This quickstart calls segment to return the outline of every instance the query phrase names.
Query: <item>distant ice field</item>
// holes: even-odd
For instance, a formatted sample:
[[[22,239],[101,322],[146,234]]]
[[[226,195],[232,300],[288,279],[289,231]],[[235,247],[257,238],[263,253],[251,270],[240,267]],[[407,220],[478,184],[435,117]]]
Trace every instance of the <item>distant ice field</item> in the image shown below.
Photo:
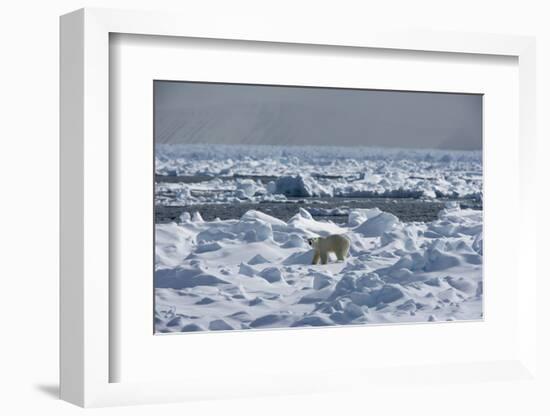
[[[284,202],[290,197],[361,197],[424,198],[428,199],[445,198],[482,199],[482,160],[480,151],[460,151],[385,149],[353,147],[272,146],[212,145],[156,145],[156,203],[160,205],[183,205],[237,202]]]

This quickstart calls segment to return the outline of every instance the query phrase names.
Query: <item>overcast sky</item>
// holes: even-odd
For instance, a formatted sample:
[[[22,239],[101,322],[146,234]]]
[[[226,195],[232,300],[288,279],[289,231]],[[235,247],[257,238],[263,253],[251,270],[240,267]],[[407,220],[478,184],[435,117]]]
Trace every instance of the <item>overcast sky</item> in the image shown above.
[[[472,150],[482,148],[482,95],[314,88],[154,81],[155,114],[155,139],[157,143],[213,143],[236,144],[375,146]]]

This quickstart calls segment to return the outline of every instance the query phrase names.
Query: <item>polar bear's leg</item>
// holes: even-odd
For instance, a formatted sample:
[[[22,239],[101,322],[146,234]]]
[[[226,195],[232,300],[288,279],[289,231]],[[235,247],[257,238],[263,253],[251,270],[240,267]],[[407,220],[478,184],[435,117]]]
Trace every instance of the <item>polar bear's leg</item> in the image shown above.
[[[336,253],[337,259],[340,261],[344,261],[345,259],[348,255],[349,250],[349,246],[345,246],[347,247],[341,247]]]
[[[326,252],[322,252],[320,256],[321,256],[321,264],[327,264],[328,258],[328,253]]]
[[[349,242],[346,242],[341,248],[340,246],[336,252],[336,255],[339,261],[344,261],[347,256],[348,256],[349,252],[350,245]]]
[[[312,264],[316,264],[319,262],[320,254],[320,253],[317,249],[314,254],[314,255],[313,259]]]

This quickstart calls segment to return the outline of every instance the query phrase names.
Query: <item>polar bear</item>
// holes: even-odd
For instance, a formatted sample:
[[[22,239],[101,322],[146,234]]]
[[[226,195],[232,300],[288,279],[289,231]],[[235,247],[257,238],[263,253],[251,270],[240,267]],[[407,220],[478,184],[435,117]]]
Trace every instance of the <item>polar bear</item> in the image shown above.
[[[317,264],[321,259],[321,264],[327,264],[329,253],[331,252],[335,253],[339,261],[343,261],[348,254],[349,253],[350,243],[349,239],[343,235],[334,234],[327,237],[310,238],[308,241],[309,245],[315,250],[312,264]]]

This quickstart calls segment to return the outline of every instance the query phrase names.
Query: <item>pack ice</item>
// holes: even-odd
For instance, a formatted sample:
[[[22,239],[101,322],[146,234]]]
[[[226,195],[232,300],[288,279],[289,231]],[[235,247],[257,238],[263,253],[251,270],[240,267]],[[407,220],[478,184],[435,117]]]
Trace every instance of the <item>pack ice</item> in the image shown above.
[[[156,151],[156,172],[160,177],[181,176],[205,179],[199,182],[159,182],[156,186],[156,203],[164,205],[182,205],[271,201],[282,202],[291,197],[402,197],[435,199],[444,197],[482,199],[482,151],[467,151],[392,149],[363,147],[343,147],[284,146],[203,145],[190,145],[158,145]]]
[[[483,241],[481,211],[460,208],[457,204],[449,203],[436,220],[428,223],[404,223],[392,214],[375,209],[349,211],[348,221],[343,224],[315,220],[304,208],[287,222],[254,210],[237,219],[204,221],[199,214],[182,216],[179,222],[156,224],[155,296],[155,331],[164,333],[215,330],[233,330],[336,325],[465,320],[482,319],[482,263]],[[306,242],[307,237],[345,234],[351,241],[350,256],[342,263],[331,257],[328,265],[311,265],[313,252]],[[371,178],[390,161],[381,158],[381,165],[369,166],[370,172],[358,180],[366,186],[377,186],[380,181]],[[461,182],[453,185],[456,192],[481,192],[476,184]],[[392,189],[391,181],[406,183],[403,172],[411,169],[410,165],[397,163],[401,168],[389,182],[388,189]],[[320,188],[310,187],[311,192],[337,192],[344,184],[326,187],[319,183]],[[182,164],[173,164],[166,158],[159,169],[184,169]],[[456,161],[461,172],[467,172],[472,160]],[[438,185],[444,187],[435,168],[430,174]],[[283,166],[273,164],[279,177],[284,177]],[[416,183],[419,190],[430,181],[420,178]],[[266,167],[253,164],[253,159],[248,162],[252,171]],[[190,171],[201,170],[196,166],[187,166]],[[458,181],[446,178],[449,183]]]

